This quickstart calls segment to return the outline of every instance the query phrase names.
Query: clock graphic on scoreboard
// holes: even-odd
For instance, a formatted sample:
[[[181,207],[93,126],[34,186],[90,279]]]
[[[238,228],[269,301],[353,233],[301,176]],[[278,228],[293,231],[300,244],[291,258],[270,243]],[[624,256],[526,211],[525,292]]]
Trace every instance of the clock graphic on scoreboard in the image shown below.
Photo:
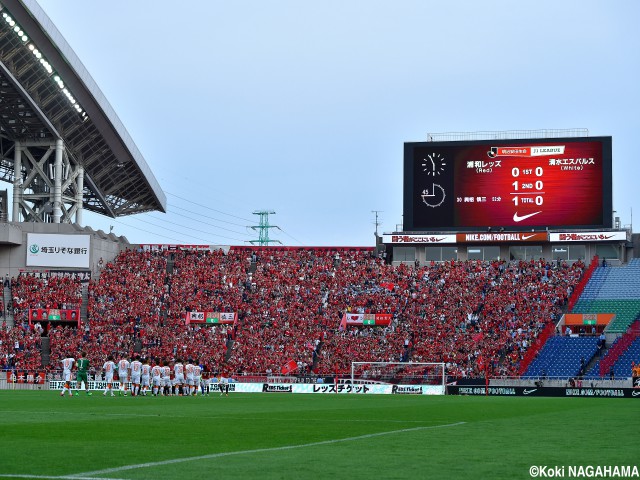
[[[445,172],[446,162],[445,157],[440,153],[434,151],[423,156],[420,163],[423,174],[434,180]],[[445,188],[440,184],[433,181],[423,187],[420,193],[420,197],[424,205],[432,208],[436,208],[440,206],[444,203],[446,196]]]
[[[422,159],[422,167],[423,171],[428,175],[435,177],[444,173],[446,164],[444,157],[439,153],[432,153],[425,156],[427,157]]]
[[[434,183],[422,190],[421,196],[423,203],[431,208],[435,208],[440,206],[445,202],[446,194],[444,188],[438,184]]]

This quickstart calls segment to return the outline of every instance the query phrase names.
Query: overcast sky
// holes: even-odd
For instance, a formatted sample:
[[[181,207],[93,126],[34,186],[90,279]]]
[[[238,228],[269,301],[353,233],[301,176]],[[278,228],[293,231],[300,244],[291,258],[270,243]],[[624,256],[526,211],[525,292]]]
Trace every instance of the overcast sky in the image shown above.
[[[269,220],[283,229],[270,235],[288,245],[374,245],[374,209],[379,211],[380,232],[392,232],[402,221],[402,158],[404,141],[426,141],[427,133],[586,128],[591,136],[613,136],[613,205],[624,226],[631,223],[632,208],[640,225],[639,167],[634,139],[639,139],[640,93],[640,1],[377,1],[373,0],[271,1],[133,1],[39,0],[40,4],[89,71],[128,130],[167,196],[168,214],[152,213],[116,219],[85,214],[85,224],[127,237],[133,243],[242,244],[258,235],[247,227],[258,223],[253,211],[266,209],[278,212]]]

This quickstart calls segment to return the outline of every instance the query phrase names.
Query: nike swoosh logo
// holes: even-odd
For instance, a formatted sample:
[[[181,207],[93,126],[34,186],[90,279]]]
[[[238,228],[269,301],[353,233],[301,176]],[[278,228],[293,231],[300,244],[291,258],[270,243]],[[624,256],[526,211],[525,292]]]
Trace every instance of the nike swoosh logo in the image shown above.
[[[537,391],[537,389],[527,390],[525,389],[523,392],[524,395],[527,395],[532,393],[536,391]]]
[[[632,392],[632,396],[635,397],[639,395],[640,395],[640,392],[634,392],[636,391]]]
[[[531,234],[529,235],[524,235],[520,238],[524,241],[525,240],[531,239],[529,238],[535,237],[535,234]]]
[[[514,214],[513,218],[514,222],[520,222],[529,218],[540,213],[542,213],[542,211],[538,211],[533,213],[521,216],[519,216],[517,212]]]

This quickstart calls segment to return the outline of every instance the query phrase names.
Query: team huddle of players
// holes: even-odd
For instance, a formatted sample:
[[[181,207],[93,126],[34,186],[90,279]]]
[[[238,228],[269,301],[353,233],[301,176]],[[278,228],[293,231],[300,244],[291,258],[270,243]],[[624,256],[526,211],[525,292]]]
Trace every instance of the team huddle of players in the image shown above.
[[[155,359],[152,365],[147,359],[136,356],[130,359],[122,358],[116,364],[113,356],[109,356],[102,368],[106,385],[102,396],[115,396],[113,389],[114,378],[117,371],[119,386],[119,395],[127,396],[129,382],[131,386],[131,396],[151,394],[155,396],[169,396],[173,395],[186,396],[197,396],[199,391],[203,394],[208,393],[208,386],[202,375],[202,367],[189,358],[185,365],[179,357],[172,362]],[[77,365],[77,388],[85,391],[87,395],[91,395],[87,386],[87,371],[89,363],[83,351],[77,362],[71,355],[62,360],[64,386],[60,396],[64,396],[67,391],[72,395],[71,382],[73,366]],[[218,387],[221,393],[228,395],[229,388],[227,379],[222,375],[218,381]]]
[[[102,395],[114,395],[112,387],[114,382],[114,375],[117,370],[121,394],[126,396],[128,383],[131,383],[131,396],[146,395],[150,392],[154,395],[197,395],[199,388],[204,393],[201,367],[190,358],[185,365],[179,357],[170,365],[168,361],[155,360],[153,365],[146,359],[141,360],[139,356],[135,356],[131,360],[124,358],[115,363],[111,355],[102,367],[107,385]]]

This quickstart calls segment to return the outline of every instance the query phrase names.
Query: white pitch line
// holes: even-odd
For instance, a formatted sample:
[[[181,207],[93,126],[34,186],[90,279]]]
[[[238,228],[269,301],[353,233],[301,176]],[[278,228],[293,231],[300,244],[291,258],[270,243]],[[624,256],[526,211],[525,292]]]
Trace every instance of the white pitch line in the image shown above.
[[[112,473],[141,468],[146,468],[179,463],[239,455],[280,451],[319,446],[366,439],[388,435],[418,431],[430,429],[453,427],[465,424],[467,422],[458,422],[457,423],[429,426],[417,427],[363,435],[354,437],[349,437],[340,439],[328,440],[304,444],[267,448],[237,451],[217,453],[191,457],[187,457],[155,462],[151,462],[124,466],[88,472],[81,473],[67,477],[75,480],[79,480],[83,477]]]

